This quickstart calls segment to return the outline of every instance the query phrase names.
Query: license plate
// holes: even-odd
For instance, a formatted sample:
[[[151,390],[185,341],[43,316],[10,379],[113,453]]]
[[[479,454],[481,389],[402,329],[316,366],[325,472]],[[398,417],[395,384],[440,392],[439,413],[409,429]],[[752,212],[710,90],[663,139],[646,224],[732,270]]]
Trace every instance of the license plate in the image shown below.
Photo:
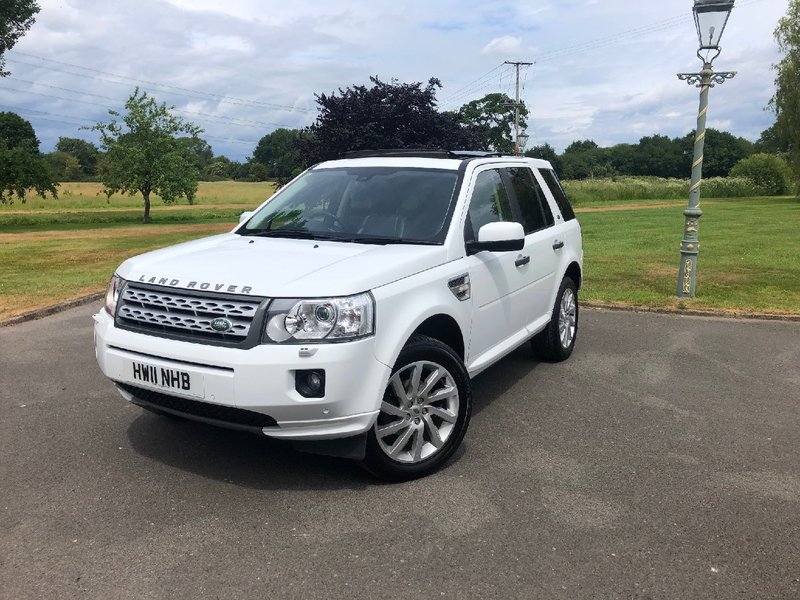
[[[141,384],[145,387],[154,388],[177,392],[182,395],[187,395],[197,397],[204,397],[202,374],[192,373],[183,370],[167,367],[163,367],[131,360],[129,376],[131,382]]]

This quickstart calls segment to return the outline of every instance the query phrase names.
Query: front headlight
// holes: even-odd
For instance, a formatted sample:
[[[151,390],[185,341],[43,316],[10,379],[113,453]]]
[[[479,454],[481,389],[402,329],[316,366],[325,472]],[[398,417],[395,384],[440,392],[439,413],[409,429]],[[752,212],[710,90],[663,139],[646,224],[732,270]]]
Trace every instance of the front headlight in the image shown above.
[[[115,273],[110,280],[105,299],[105,310],[113,317],[115,314],[120,292],[125,282],[125,280],[117,275]]]
[[[310,299],[278,299],[271,302],[267,314],[266,337],[271,342],[348,341],[372,335],[374,331],[374,298],[368,293],[342,298]]]

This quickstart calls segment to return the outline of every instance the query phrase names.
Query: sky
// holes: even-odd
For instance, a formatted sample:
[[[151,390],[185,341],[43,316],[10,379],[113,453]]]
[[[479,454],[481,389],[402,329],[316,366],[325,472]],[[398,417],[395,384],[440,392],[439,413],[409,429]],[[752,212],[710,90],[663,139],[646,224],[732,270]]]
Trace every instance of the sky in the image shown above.
[[[660,134],[676,137],[695,129],[698,91],[677,79],[676,73],[700,71],[691,0],[424,0],[308,0],[301,2],[266,0],[39,0],[41,9],[31,30],[5,56],[10,77],[0,78],[0,111],[14,111],[33,123],[43,151],[51,151],[60,137],[78,137],[97,143],[97,134],[82,128],[108,119],[108,109],[121,109],[136,86],[173,107],[180,116],[200,126],[216,154],[242,161],[249,157],[261,137],[279,127],[298,128],[312,124],[318,112],[314,94],[330,93],[355,84],[368,84],[370,76],[407,82],[426,82],[434,76],[443,84],[437,95],[441,110],[452,110],[494,91],[514,95],[514,70],[505,61],[534,62],[521,70],[521,96],[528,109],[528,146],[549,143],[560,152],[574,140],[592,139],[601,146],[637,142],[642,136]],[[772,67],[780,58],[772,33],[788,6],[788,0],[737,0],[714,69],[739,72],[736,78],[712,89],[708,125],[754,141],[775,119],[765,108],[774,91]]]

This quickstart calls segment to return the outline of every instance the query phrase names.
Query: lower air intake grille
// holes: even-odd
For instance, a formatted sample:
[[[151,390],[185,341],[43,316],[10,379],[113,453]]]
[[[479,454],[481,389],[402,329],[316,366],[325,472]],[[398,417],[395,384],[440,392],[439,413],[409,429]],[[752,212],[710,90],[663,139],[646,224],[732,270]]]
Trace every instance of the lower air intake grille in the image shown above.
[[[260,428],[277,426],[275,419],[265,414],[234,407],[212,404],[173,396],[159,392],[121,383],[115,383],[118,387],[146,403],[155,407],[173,410],[191,416],[200,417],[237,425]]]

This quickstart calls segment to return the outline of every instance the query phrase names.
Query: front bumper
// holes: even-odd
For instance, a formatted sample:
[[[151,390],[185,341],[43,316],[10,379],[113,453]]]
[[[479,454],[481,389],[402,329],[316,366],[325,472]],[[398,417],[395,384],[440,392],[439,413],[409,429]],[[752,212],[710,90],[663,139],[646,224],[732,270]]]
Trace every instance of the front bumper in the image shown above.
[[[375,358],[373,337],[348,343],[307,345],[262,345],[249,349],[228,348],[197,344],[126,331],[114,327],[113,318],[102,310],[94,318],[95,351],[99,366],[106,376],[126,388],[119,391],[126,399],[144,405],[147,401],[144,393],[140,399],[130,385],[194,402],[240,409],[266,415],[272,419],[261,430],[266,436],[295,440],[322,440],[353,436],[366,432],[374,423],[391,369]],[[161,388],[133,378],[132,364],[152,366],[157,372],[163,369],[185,372],[201,384],[188,391]],[[295,390],[295,371],[301,369],[325,369],[325,395],[321,398],[305,398]],[[176,410],[166,411],[221,425],[226,423]]]

